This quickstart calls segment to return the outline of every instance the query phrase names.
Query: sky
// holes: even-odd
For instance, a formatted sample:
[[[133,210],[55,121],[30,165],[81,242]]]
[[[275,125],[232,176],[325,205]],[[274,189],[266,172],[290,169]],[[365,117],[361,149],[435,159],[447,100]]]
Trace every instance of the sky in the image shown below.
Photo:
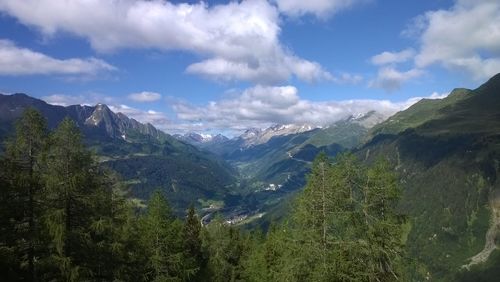
[[[24,93],[58,105],[107,103],[112,110],[123,113],[142,122],[148,122],[169,133],[187,132],[237,134],[250,127],[264,128],[274,124],[308,124],[324,126],[349,116],[375,110],[388,116],[411,105],[422,98],[444,98],[453,88],[462,87],[474,89],[500,71],[500,0],[424,0],[416,1],[382,0],[246,0],[239,1],[89,0],[0,0],[0,94]]]

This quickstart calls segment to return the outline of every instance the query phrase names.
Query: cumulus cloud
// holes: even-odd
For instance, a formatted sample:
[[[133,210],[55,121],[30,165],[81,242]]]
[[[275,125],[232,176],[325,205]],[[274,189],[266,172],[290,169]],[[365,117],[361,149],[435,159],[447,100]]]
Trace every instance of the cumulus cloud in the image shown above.
[[[496,0],[457,0],[451,9],[432,11],[418,17],[403,33],[412,36],[417,36],[421,46],[419,51],[415,58],[415,63],[418,68],[423,68],[434,64],[438,64],[452,70],[457,70],[467,73],[477,80],[483,80],[492,76],[500,71],[500,2]]]
[[[395,67],[391,66],[387,66],[379,69],[377,75],[377,77],[369,82],[369,87],[374,88],[381,88],[389,92],[399,90],[404,82],[408,81],[415,78],[422,76],[425,72],[419,69],[411,69],[407,71],[398,71]]]
[[[388,100],[376,100],[370,99],[335,101],[315,102],[300,98],[297,88],[290,86],[275,87],[259,85],[248,89],[233,97],[211,102],[203,106],[198,106],[185,102],[178,102],[173,104],[173,108],[181,124],[191,124],[196,131],[214,131],[229,130],[235,132],[241,131],[251,127],[263,128],[277,123],[284,124],[310,124],[322,126],[330,124],[353,115],[361,114],[374,110],[388,117],[398,111],[405,109],[423,97],[417,97],[401,102],[392,102]],[[428,98],[440,98],[445,96],[434,93]]]
[[[160,112],[152,110],[146,110],[146,111],[138,109],[122,104],[116,104],[112,105],[109,105],[109,107],[113,112],[118,113],[122,113],[131,118],[143,123],[150,123],[156,127],[161,130],[167,131],[172,125],[172,121],[167,117],[165,113]]]
[[[367,1],[365,0],[306,0],[308,1],[300,0],[275,0],[276,3],[280,11],[285,14],[294,17],[301,16],[307,14],[312,14],[320,18],[324,18],[329,16],[337,12],[351,7],[355,5]]]
[[[48,103],[66,106],[75,104],[94,105],[98,103],[105,103],[115,112],[120,112],[143,123],[151,123],[156,127],[168,133],[205,132],[219,133],[224,132],[231,135],[235,135],[251,127],[264,128],[277,123],[286,124],[309,124],[322,126],[330,124],[353,115],[361,114],[374,110],[388,117],[396,112],[407,108],[423,98],[438,99],[446,97],[448,93],[434,93],[426,97],[414,97],[401,102],[392,102],[388,100],[376,100],[370,99],[315,102],[300,98],[297,88],[290,86],[271,87],[259,85],[237,93],[232,93],[231,97],[217,101],[213,101],[203,106],[194,105],[184,101],[172,101],[172,107],[177,116],[176,120],[164,113],[152,110],[141,110],[121,103],[116,98],[94,93],[87,93],[83,95],[68,95],[60,94],[41,97]]]
[[[402,63],[407,61],[411,59],[415,56],[415,52],[413,49],[409,48],[399,52],[390,52],[386,51],[372,57],[371,59],[371,63],[375,65],[384,65],[389,64]]]
[[[333,81],[339,84],[357,84],[364,80],[363,76],[355,74],[345,73],[340,73],[342,74],[332,77],[332,79]]]
[[[0,75],[8,75],[12,76],[25,75],[50,75],[50,74],[75,76],[80,75],[91,77],[103,72],[108,72],[116,70],[115,67],[99,59],[93,58],[81,59],[77,58],[65,59],[57,59],[32,50],[16,46],[12,41],[6,40],[0,40]]]
[[[201,61],[188,66],[187,72],[206,76],[215,79],[246,80],[261,83],[274,83],[287,80],[292,76],[308,81],[328,79],[332,76],[317,63],[300,58],[284,48],[279,40],[280,28],[280,14],[277,7],[264,0],[245,0],[210,6],[203,2],[196,4],[183,3],[179,4],[161,0],[153,1],[143,1],[123,0],[119,1],[75,0],[71,1],[49,0],[2,0],[0,4],[0,10],[16,18],[23,24],[37,28],[45,35],[50,37],[59,32],[68,32],[87,39],[93,48],[101,52],[109,52],[123,48],[139,48],[164,50],[180,50],[192,52],[202,57]],[[342,6],[338,0],[333,7]],[[319,5],[315,8],[319,11],[323,6]],[[329,3],[326,8],[331,9]]]
[[[154,92],[144,91],[142,92],[129,94],[128,97],[129,99],[134,101],[137,102],[152,102],[160,100],[162,98],[161,94]]]

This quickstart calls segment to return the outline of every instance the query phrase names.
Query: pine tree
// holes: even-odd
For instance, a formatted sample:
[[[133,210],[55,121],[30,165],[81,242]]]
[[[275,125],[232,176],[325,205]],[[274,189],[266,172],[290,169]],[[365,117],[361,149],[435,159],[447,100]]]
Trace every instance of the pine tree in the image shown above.
[[[45,175],[47,204],[48,208],[44,215],[46,231],[51,240],[51,254],[49,258],[59,271],[55,276],[68,281],[75,281],[91,275],[85,264],[91,259],[92,254],[88,252],[89,240],[88,233],[95,215],[94,203],[96,190],[99,189],[99,180],[96,167],[89,152],[85,148],[81,139],[81,134],[74,122],[66,117],[51,136],[51,142],[47,160],[47,168]]]
[[[373,166],[368,169],[366,184],[363,190],[364,197],[363,214],[366,225],[366,232],[369,249],[369,253],[367,263],[368,274],[369,280],[376,281],[391,281],[398,280],[400,276],[399,271],[399,264],[403,256],[403,248],[401,240],[403,231],[402,226],[404,218],[397,212],[397,204],[401,194],[398,184],[397,177],[390,167],[387,161],[379,160]]]
[[[192,204],[188,210],[185,222],[183,228],[183,245],[186,258],[186,263],[185,270],[186,276],[190,277],[189,280],[198,280],[198,275],[197,275],[204,264],[202,249],[201,234],[201,228],[202,228],[200,220]]]
[[[207,257],[207,264],[203,274],[210,277],[209,281],[236,281],[240,279],[242,274],[241,263],[247,252],[245,241],[241,236],[238,230],[226,225],[223,218],[218,214],[207,226],[202,234],[203,250]]]
[[[311,173],[308,177],[308,182],[303,192],[298,201],[294,218],[296,226],[293,236],[294,241],[299,243],[292,246],[297,255],[292,255],[292,262],[296,267],[296,280],[304,280],[319,279],[316,277],[323,277],[326,281],[333,271],[331,260],[331,250],[332,244],[335,239],[332,235],[332,221],[337,210],[334,199],[334,181],[332,181],[331,168],[331,164],[326,154],[320,153],[313,162]]]
[[[133,280],[137,281],[138,276],[133,275],[132,270],[139,270],[141,264],[133,254],[135,252],[140,252],[141,248],[138,245],[137,234],[135,233],[136,225],[136,221],[131,206],[124,196],[124,188],[119,184],[119,180],[117,175],[110,171],[100,171],[99,175],[94,175],[95,178],[100,180],[99,187],[92,196],[92,207],[94,214],[90,227],[89,234],[89,252],[93,255],[86,263],[92,273],[92,278],[96,280],[111,281],[120,280],[124,281],[129,280]]]
[[[319,155],[314,162],[307,186],[298,201],[291,232],[292,243],[289,248],[291,252],[291,263],[295,271],[292,277],[285,280],[302,281],[306,280],[321,281],[391,281],[397,279],[398,263],[401,258],[401,219],[395,208],[400,195],[396,176],[385,161],[368,168],[363,167],[352,155],[341,155],[336,158],[335,163],[331,165],[325,155]]]
[[[141,235],[142,245],[148,256],[148,267],[149,271],[146,274],[146,279],[150,281],[177,281],[183,279],[184,259],[182,245],[182,223],[174,218],[167,201],[160,191],[156,191],[151,197],[148,204],[147,213],[141,219]]]
[[[11,189],[2,191],[8,194],[7,199],[12,202],[6,204],[12,208],[10,218],[14,217],[16,222],[14,229],[10,230],[17,238],[17,245],[22,255],[27,261],[27,274],[26,279],[31,281],[36,280],[36,267],[35,263],[37,254],[37,248],[40,243],[39,232],[40,210],[42,206],[42,184],[40,180],[40,172],[43,162],[43,156],[46,148],[47,132],[46,121],[38,111],[28,108],[17,122],[15,135],[13,139],[7,143],[5,171],[8,174],[3,176],[9,180]],[[24,266],[24,260],[19,263]]]
[[[22,257],[22,250],[19,249],[17,227],[23,219],[23,214],[22,205],[20,205],[17,197],[17,193],[12,184],[10,172],[12,172],[4,160],[0,160],[0,273],[2,273],[2,278],[8,281],[15,281],[22,280],[27,271],[21,269],[21,264],[20,257]]]

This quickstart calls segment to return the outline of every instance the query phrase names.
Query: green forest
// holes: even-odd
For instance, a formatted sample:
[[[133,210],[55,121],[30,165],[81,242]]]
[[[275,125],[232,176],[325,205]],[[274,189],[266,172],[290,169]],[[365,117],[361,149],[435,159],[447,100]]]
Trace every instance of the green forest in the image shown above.
[[[395,174],[388,163],[381,160],[368,167],[364,166],[351,155],[344,154],[331,161],[323,152],[315,160],[305,188],[293,202],[290,214],[281,223],[271,224],[268,230],[241,230],[228,224],[219,216],[203,226],[193,206],[186,208],[186,217],[175,218],[165,195],[158,191],[153,194],[145,208],[136,207],[127,197],[127,188],[121,186],[118,174],[100,167],[96,157],[84,146],[78,126],[66,117],[52,133],[48,131],[45,119],[35,109],[27,109],[16,124],[15,134],[7,141],[5,152],[1,160],[0,191],[0,272],[4,281],[391,281],[404,280],[404,270],[408,262],[404,253],[405,229],[405,216],[398,213],[397,204],[400,197],[400,188]]]

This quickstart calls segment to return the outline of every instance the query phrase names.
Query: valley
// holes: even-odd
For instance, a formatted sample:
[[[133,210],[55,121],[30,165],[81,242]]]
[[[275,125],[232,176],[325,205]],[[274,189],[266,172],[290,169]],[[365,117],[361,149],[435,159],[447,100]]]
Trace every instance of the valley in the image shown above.
[[[280,222],[292,211],[295,199],[305,185],[314,159],[321,151],[333,160],[337,155],[349,152],[368,165],[382,158],[388,160],[398,174],[404,192],[397,208],[409,219],[406,250],[416,261],[406,270],[414,277],[432,277],[438,280],[449,280],[462,270],[484,264],[497,251],[498,229],[498,195],[500,147],[500,119],[490,118],[499,115],[500,103],[500,74],[475,90],[456,89],[446,98],[439,100],[423,100],[385,120],[375,112],[349,117],[326,127],[278,125],[262,130],[252,129],[232,139],[220,135],[204,136],[193,133],[171,136],[156,129],[150,125],[144,125],[119,113],[113,113],[106,105],[61,107],[50,105],[25,95],[0,96],[0,108],[17,109],[1,116],[0,123],[4,138],[11,129],[12,123],[27,107],[34,107],[46,115],[49,125],[55,124],[65,116],[70,116],[82,130],[85,142],[98,158],[101,166],[118,174],[122,185],[138,207],[144,208],[150,194],[158,189],[166,194],[177,216],[183,216],[187,206],[194,204],[200,214],[200,221],[206,227],[220,215],[226,224],[243,228],[268,227],[271,222]]]
[[[0,0],[0,282],[167,282],[500,282],[500,0],[385,1],[375,0]]]

